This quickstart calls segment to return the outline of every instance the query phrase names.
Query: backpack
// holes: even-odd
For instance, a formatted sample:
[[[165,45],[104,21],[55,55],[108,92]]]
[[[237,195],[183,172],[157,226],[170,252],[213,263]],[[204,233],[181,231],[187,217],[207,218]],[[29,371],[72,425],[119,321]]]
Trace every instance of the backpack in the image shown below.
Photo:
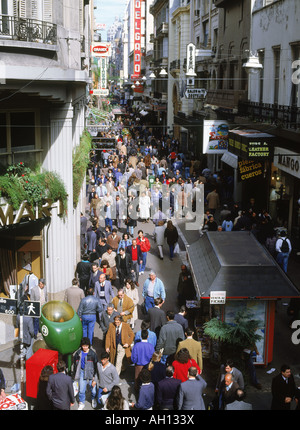
[[[289,251],[289,246],[287,242],[287,238],[286,238],[282,240],[282,244],[280,250],[283,253],[288,253]]]

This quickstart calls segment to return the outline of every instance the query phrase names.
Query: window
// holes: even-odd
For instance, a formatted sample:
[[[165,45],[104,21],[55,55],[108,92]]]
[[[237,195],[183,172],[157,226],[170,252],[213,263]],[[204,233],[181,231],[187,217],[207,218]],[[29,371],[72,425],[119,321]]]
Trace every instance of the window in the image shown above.
[[[0,137],[0,161],[1,165],[14,164],[24,160],[28,165],[36,162],[37,143],[36,140],[36,113],[32,111],[18,111],[16,112],[0,112],[0,126],[1,130]]]
[[[259,98],[259,102],[263,102],[264,83],[264,66],[265,54],[264,50],[259,50],[258,54],[259,62],[263,67],[260,71],[260,87],[259,92],[260,90]]]
[[[277,48],[273,48],[274,62],[274,104],[278,104],[279,100],[279,92],[280,72],[280,47],[275,47]]]

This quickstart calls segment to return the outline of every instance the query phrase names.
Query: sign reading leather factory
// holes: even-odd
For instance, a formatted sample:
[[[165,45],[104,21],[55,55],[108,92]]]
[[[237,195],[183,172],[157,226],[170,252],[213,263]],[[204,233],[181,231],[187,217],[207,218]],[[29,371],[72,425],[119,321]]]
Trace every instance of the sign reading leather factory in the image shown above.
[[[35,221],[44,218],[51,217],[51,210],[55,207],[57,207],[57,214],[62,216],[63,212],[63,205],[59,201],[55,203],[50,199],[47,199],[42,207],[38,208],[32,208],[27,201],[23,201],[20,206],[16,211],[11,205],[6,202],[0,203],[0,228],[5,226],[14,225],[20,223],[25,220],[28,221]]]

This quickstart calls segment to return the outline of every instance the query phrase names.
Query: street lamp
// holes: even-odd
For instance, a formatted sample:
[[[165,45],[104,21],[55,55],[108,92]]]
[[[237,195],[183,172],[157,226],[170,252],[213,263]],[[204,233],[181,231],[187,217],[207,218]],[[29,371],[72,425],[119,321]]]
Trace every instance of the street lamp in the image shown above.
[[[167,72],[163,67],[159,73],[159,74],[161,77],[165,77],[169,74]]]

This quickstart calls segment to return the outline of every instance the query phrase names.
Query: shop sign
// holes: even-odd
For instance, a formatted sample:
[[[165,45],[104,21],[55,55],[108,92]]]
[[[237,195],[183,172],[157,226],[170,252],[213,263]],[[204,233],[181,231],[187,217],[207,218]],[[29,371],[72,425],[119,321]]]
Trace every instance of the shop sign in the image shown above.
[[[249,141],[248,144],[248,157],[249,159],[254,158],[269,158],[270,156],[270,147],[269,143],[263,140],[264,141]]]
[[[259,177],[264,174],[263,173],[263,163],[258,161],[259,162],[244,160],[242,160],[238,162],[238,169],[239,179],[240,181],[244,181],[252,179]]]
[[[142,4],[143,0],[135,0],[134,5],[134,61],[133,68],[134,72],[132,76],[132,78],[137,78],[141,76],[141,64],[142,48],[141,44],[142,34]]]
[[[226,291],[211,291],[210,294],[210,304],[218,305],[221,304],[225,304],[226,302]]]
[[[203,153],[218,154],[222,154],[228,151],[228,124],[226,121],[214,120],[204,120],[203,129]]]
[[[290,151],[283,148],[276,147],[275,149],[274,158],[274,166],[280,169],[281,170],[286,172],[298,178],[300,178],[300,154],[296,154]]]
[[[42,218],[51,217],[51,211],[54,207],[58,207],[58,215],[63,215],[63,207],[62,202],[58,202],[54,203],[51,199],[46,199],[44,205],[40,208],[32,208],[27,201],[22,202],[19,209],[15,210],[11,205],[6,202],[3,204],[0,203],[0,228],[10,225],[14,225],[19,223],[25,219],[31,221],[35,221]]]
[[[109,43],[103,43],[99,44],[95,44],[91,45],[91,48],[92,56],[97,57],[102,57],[111,56],[111,44]]]
[[[248,159],[259,160],[266,159],[270,158],[273,153],[273,142],[274,136],[255,130],[229,130],[229,141],[228,145],[229,151],[243,159],[248,160]]]

